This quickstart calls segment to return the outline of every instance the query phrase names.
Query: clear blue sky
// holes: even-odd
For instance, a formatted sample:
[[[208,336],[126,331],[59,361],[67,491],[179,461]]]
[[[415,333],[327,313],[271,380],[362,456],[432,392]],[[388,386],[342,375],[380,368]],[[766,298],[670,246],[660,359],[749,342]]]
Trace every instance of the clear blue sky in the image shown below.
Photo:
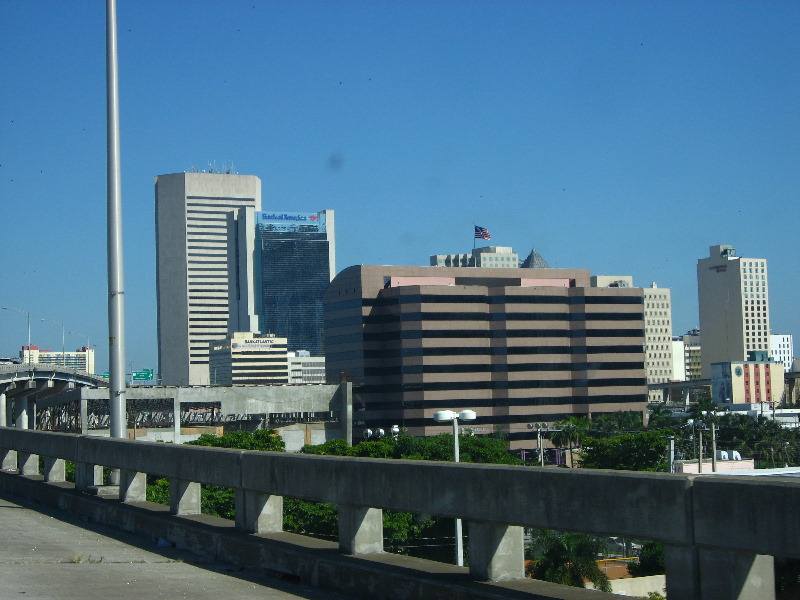
[[[675,334],[697,326],[696,262],[715,244],[732,243],[741,255],[768,259],[773,332],[800,335],[798,245],[800,218],[800,3],[793,1],[472,1],[468,0],[348,1],[187,1],[118,0],[120,95],[128,361],[137,369],[157,366],[153,176],[232,162],[237,172],[262,178],[264,209],[336,211],[338,270],[353,264],[425,265],[430,254],[470,251],[473,223],[489,228],[494,245],[511,246],[524,256],[534,247],[555,267],[590,269],[593,274],[630,274],[641,287],[653,281],[672,290]],[[60,350],[61,328],[40,318],[59,321],[97,343],[99,372],[107,365],[105,106],[105,6],[100,0],[4,0],[0,5],[0,198],[2,202],[0,304],[32,312],[34,344]],[[25,316],[0,310],[0,355],[15,355],[26,340]],[[86,343],[79,335],[67,334],[68,350]]]

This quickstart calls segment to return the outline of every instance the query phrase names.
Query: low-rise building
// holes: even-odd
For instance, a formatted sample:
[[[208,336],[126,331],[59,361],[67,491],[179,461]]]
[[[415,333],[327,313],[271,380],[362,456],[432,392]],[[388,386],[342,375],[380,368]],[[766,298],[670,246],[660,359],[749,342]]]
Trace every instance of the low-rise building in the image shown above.
[[[33,363],[46,364],[65,367],[82,371],[89,373],[94,373],[94,349],[85,346],[74,351],[67,352],[47,350],[41,349],[35,345],[23,346],[19,355],[22,363]]]
[[[277,337],[273,334],[261,334],[249,332],[232,332],[225,339],[210,342],[209,354],[210,360],[209,365],[212,385],[261,384],[288,384],[288,370],[287,339]]]

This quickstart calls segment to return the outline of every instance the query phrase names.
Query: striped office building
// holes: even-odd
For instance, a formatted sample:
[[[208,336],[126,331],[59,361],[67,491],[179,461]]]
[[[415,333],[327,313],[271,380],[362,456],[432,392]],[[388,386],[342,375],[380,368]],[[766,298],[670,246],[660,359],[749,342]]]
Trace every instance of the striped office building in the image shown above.
[[[437,267],[352,266],[342,271],[332,282],[325,295],[325,350],[328,381],[350,380],[354,382],[354,429],[387,429],[397,424],[413,435],[429,435],[448,431],[449,424],[436,424],[432,414],[443,409],[473,409],[478,421],[469,424],[479,432],[500,431],[508,436],[511,448],[531,448],[535,433],[526,426],[536,422],[552,423],[572,415],[590,416],[614,411],[646,411],[647,392],[644,363],[643,291],[639,288],[591,288],[588,270]]]

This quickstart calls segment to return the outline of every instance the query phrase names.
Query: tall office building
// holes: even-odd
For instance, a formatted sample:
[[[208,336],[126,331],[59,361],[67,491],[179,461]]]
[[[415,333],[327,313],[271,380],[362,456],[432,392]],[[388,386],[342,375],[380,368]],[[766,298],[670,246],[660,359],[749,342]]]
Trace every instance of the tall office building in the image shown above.
[[[253,260],[255,232],[251,219],[244,218],[246,211],[261,210],[261,182],[257,176],[216,173],[180,173],[156,176],[155,181],[156,216],[157,304],[159,367],[162,383],[169,385],[211,384],[209,368],[209,342],[222,339],[234,331],[258,331],[254,291]]]
[[[729,245],[710,246],[709,257],[698,260],[697,273],[700,325],[702,340],[702,371],[704,379],[711,377],[711,363],[748,361],[748,353],[754,351],[770,351],[769,340],[770,327],[767,261],[763,259],[737,257],[735,249]]]
[[[283,212],[255,212],[256,249],[255,259],[257,311],[261,318],[260,331],[287,338],[289,351],[307,350],[311,356],[323,356],[323,343],[322,334],[324,323],[323,296],[335,273],[335,234],[333,209],[313,213]]]
[[[536,433],[527,428],[528,423],[557,421],[572,415],[590,415],[627,410],[645,411],[647,396],[644,365],[643,291],[636,288],[591,288],[588,270],[439,267],[352,266],[337,274],[325,295],[325,336],[327,381],[354,381],[354,426],[375,429],[400,425],[416,436],[445,431],[432,417],[441,409],[475,409],[478,429],[491,433],[496,428],[508,435],[511,448],[534,448]]]

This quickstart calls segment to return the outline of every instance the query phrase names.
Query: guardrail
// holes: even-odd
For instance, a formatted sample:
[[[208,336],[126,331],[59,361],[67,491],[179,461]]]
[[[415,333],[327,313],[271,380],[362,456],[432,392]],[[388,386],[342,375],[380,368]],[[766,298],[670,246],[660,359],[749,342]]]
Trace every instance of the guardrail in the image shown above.
[[[46,482],[64,481],[64,460],[76,461],[76,489],[86,491],[102,483],[102,466],[120,469],[120,501],[143,502],[146,473],[170,478],[171,514],[188,515],[200,513],[200,484],[212,484],[236,489],[236,529],[250,533],[281,532],[283,496],[335,503],[339,508],[339,548],[348,555],[371,554],[383,551],[382,509],[464,519],[469,523],[470,573],[477,580],[501,581],[523,577],[523,526],[655,540],[665,543],[667,593],[670,600],[716,600],[774,597],[773,556],[800,557],[800,484],[790,479],[768,478],[763,479],[575,469],[553,469],[460,463],[371,459],[260,452],[153,443],[0,427],[0,455],[3,471],[15,470],[22,476],[39,475],[39,456],[45,457],[43,477]]]

